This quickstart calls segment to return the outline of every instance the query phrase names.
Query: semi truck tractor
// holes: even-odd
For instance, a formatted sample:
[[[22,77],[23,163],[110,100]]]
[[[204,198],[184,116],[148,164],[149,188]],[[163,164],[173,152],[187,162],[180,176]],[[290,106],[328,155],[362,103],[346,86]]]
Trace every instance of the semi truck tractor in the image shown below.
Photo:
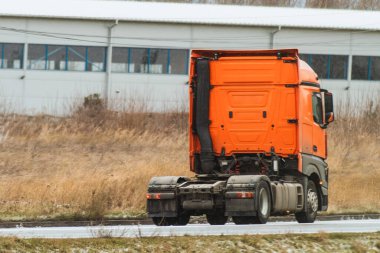
[[[154,177],[150,180],[146,196],[147,200],[147,212],[157,226],[187,225],[191,216],[205,215],[209,225],[224,225],[230,216],[235,224],[265,224],[271,214],[277,216],[293,214],[299,223],[313,223],[319,211],[325,211],[328,207],[328,185],[327,144],[326,127],[334,120],[333,97],[331,93],[320,87],[318,77],[311,67],[299,58],[297,49],[282,49],[280,50],[231,51],[221,50],[195,50],[191,51],[189,78],[189,152],[190,170],[196,174],[193,178],[182,176],[166,176]]]

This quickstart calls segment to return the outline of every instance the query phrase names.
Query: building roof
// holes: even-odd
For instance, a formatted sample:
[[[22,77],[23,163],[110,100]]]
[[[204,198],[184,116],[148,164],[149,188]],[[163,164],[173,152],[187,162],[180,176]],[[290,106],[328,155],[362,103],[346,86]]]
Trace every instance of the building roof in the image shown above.
[[[253,26],[276,26],[298,28],[335,29],[364,30],[380,30],[380,11],[375,11],[341,10],[329,9],[288,8],[284,7],[268,7],[225,5],[197,4],[119,1],[92,1],[86,0],[80,1],[66,0],[68,1],[46,0],[0,0],[0,16],[44,18],[71,19],[132,21],[146,22],[184,23],[199,24],[222,25]]]

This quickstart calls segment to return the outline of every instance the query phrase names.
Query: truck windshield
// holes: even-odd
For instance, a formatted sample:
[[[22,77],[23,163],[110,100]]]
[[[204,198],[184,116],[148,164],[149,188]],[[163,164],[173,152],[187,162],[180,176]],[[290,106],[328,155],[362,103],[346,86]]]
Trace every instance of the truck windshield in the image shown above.
[[[313,112],[313,116],[314,122],[315,122],[319,124],[323,124],[322,109],[322,101],[320,93],[313,93],[312,100]]]

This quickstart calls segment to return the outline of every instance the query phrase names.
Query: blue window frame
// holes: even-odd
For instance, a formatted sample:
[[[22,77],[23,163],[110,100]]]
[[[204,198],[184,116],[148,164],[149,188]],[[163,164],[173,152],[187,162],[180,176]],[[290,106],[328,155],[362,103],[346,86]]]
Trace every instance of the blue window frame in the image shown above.
[[[352,79],[355,80],[370,80],[370,61],[371,61],[369,56],[353,56],[352,59]]]
[[[355,80],[380,80],[380,57],[376,56],[353,56],[352,71],[352,79]]]
[[[30,44],[28,48],[27,65],[28,69],[39,70],[79,71],[100,71],[104,72],[106,68],[107,51],[105,47],[77,46],[54,45]],[[187,75],[189,64],[189,50],[185,49],[140,48],[134,48],[114,47],[112,53],[112,63],[110,67],[113,72],[132,73],[169,74]]]
[[[23,67],[23,58],[24,46],[23,44],[11,43],[0,43],[0,55],[1,59],[0,64],[0,68],[5,69],[22,69]]]
[[[376,57],[372,56],[371,59],[371,67],[370,65],[371,77],[370,75],[371,80],[380,80],[380,57]]]
[[[187,75],[188,73],[189,50],[183,49],[173,49],[151,48],[132,48],[114,47],[112,54],[112,72],[133,73],[167,74],[172,74]]]
[[[106,68],[106,48],[104,47],[78,46],[50,45],[30,44],[28,50],[28,69],[41,70],[50,70],[73,71],[79,71],[104,72]]]
[[[333,55],[311,54],[300,54],[300,58],[309,64],[317,74],[319,78],[324,79],[347,79],[348,61],[348,55]]]

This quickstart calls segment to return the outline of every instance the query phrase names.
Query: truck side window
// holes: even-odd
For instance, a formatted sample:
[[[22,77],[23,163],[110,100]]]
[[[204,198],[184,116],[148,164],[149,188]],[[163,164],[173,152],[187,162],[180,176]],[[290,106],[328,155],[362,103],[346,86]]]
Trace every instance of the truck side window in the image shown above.
[[[318,123],[319,124],[323,124],[322,106],[322,101],[320,93],[313,93],[312,98],[313,116],[314,122]]]

